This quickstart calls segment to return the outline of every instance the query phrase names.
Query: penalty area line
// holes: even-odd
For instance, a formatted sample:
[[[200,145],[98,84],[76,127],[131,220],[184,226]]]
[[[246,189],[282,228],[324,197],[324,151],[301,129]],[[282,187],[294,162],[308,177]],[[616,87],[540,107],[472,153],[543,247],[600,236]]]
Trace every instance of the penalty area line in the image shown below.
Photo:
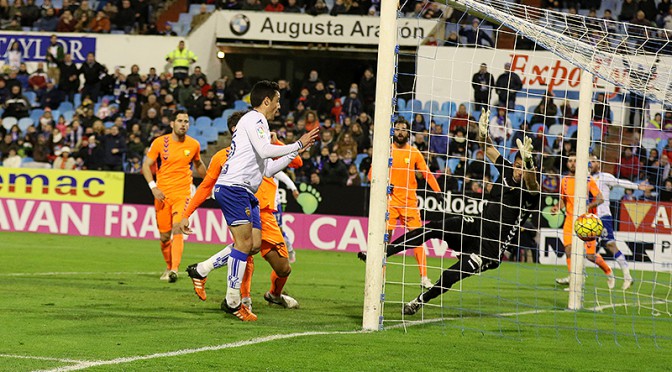
[[[0,277],[20,277],[43,276],[63,276],[86,275],[150,275],[161,274],[161,272],[37,272],[33,273],[0,273]]]
[[[24,359],[35,360],[52,361],[66,363],[83,363],[86,361],[73,359],[63,358],[48,357],[36,356],[22,355],[4,354],[0,354],[0,358],[5,358]]]

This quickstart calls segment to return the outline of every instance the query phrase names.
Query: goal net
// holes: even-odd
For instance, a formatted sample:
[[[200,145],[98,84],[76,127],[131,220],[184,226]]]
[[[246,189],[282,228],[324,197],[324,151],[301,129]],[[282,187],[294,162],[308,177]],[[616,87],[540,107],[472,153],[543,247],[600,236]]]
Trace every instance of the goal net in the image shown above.
[[[669,163],[672,156],[672,117],[671,98],[672,48],[669,30],[600,18],[594,13],[584,15],[538,9],[503,0],[422,2],[402,2],[392,11],[397,28],[389,30],[393,36],[420,19],[436,19],[436,27],[413,48],[398,47],[386,37],[390,5],[383,2],[375,136],[364,327],[370,329],[433,323],[460,329],[522,337],[536,333],[567,334],[582,342],[587,339],[661,343],[672,341],[672,182]],[[494,184],[506,184],[478,137],[478,123],[484,109],[488,111],[489,134],[506,167],[515,161],[518,151],[516,139],[531,137],[540,193],[529,218],[519,224],[514,221],[497,221],[516,234],[508,244],[502,238],[497,245],[505,248],[498,268],[483,270],[456,282],[443,294],[421,305],[412,316],[403,310],[423,292],[423,275],[434,285],[446,287],[444,271],[470,256],[452,248],[477,241],[486,234],[464,234],[460,242],[431,239],[422,245],[426,258],[414,247],[386,258],[386,244],[419,227],[412,222],[417,214],[423,223],[457,217],[467,223],[482,216],[484,208],[505,201],[490,194]],[[574,217],[586,212],[598,214],[605,230],[596,242],[584,244],[574,232]],[[423,156],[419,163],[397,138],[399,117],[409,123],[409,144]],[[482,252],[482,247],[462,247],[461,251]],[[394,93],[391,100],[382,99],[387,88]],[[433,178],[441,189],[433,191]]]

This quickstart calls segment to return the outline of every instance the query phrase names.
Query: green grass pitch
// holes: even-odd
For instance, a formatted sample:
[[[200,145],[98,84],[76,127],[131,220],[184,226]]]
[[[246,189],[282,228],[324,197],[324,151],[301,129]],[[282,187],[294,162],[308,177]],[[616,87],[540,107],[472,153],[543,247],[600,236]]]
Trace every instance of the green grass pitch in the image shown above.
[[[210,371],[375,371],[409,369],[423,371],[451,370],[474,371],[566,371],[581,370],[648,371],[669,370],[672,365],[672,322],[667,309],[669,297],[669,274],[634,273],[641,283],[628,293],[607,291],[603,276],[588,266],[585,307],[600,307],[601,311],[565,312],[567,293],[556,287],[552,279],[565,273],[561,267],[506,263],[499,269],[468,280],[407,321],[431,320],[425,323],[400,323],[401,300],[410,300],[419,293],[417,268],[395,265],[405,260],[414,263],[412,256],[393,258],[387,269],[385,331],[360,333],[365,266],[351,253],[299,251],[286,291],[300,302],[301,308],[293,311],[267,305],[261,296],[269,288],[269,266],[258,257],[252,291],[257,323],[242,323],[218,309],[225,292],[225,270],[212,273],[208,282],[208,302],[199,302],[185,273],[175,285],[157,280],[163,267],[158,242],[3,232],[0,238],[0,371],[56,370],[127,371]],[[206,258],[220,246],[186,243],[183,266]],[[437,279],[439,268],[431,268],[430,278]],[[650,285],[648,278],[667,285]],[[440,260],[430,260],[429,265],[440,266]]]

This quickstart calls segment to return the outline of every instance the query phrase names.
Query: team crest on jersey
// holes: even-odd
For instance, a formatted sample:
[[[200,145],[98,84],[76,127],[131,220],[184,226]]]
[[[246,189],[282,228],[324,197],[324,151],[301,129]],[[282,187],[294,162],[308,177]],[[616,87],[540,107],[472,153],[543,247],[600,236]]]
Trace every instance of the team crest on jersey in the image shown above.
[[[184,150],[184,153],[185,157],[188,157],[190,154],[191,153],[190,150]]]
[[[405,164],[410,164],[410,157],[407,157],[405,158],[404,159]]]
[[[257,129],[257,133],[259,138],[262,139],[265,137],[265,133],[263,129],[264,128],[258,127]]]
[[[251,215],[251,212],[249,208],[246,208],[245,212],[248,217],[252,216]]]

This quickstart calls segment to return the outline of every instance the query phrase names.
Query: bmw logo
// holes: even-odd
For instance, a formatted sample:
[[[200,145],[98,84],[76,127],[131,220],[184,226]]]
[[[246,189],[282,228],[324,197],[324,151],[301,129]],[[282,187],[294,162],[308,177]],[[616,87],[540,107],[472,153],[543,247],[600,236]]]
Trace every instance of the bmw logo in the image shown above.
[[[250,26],[250,21],[248,17],[243,14],[237,14],[231,19],[230,24],[230,29],[233,34],[237,36],[241,36],[245,34],[249,30]]]

